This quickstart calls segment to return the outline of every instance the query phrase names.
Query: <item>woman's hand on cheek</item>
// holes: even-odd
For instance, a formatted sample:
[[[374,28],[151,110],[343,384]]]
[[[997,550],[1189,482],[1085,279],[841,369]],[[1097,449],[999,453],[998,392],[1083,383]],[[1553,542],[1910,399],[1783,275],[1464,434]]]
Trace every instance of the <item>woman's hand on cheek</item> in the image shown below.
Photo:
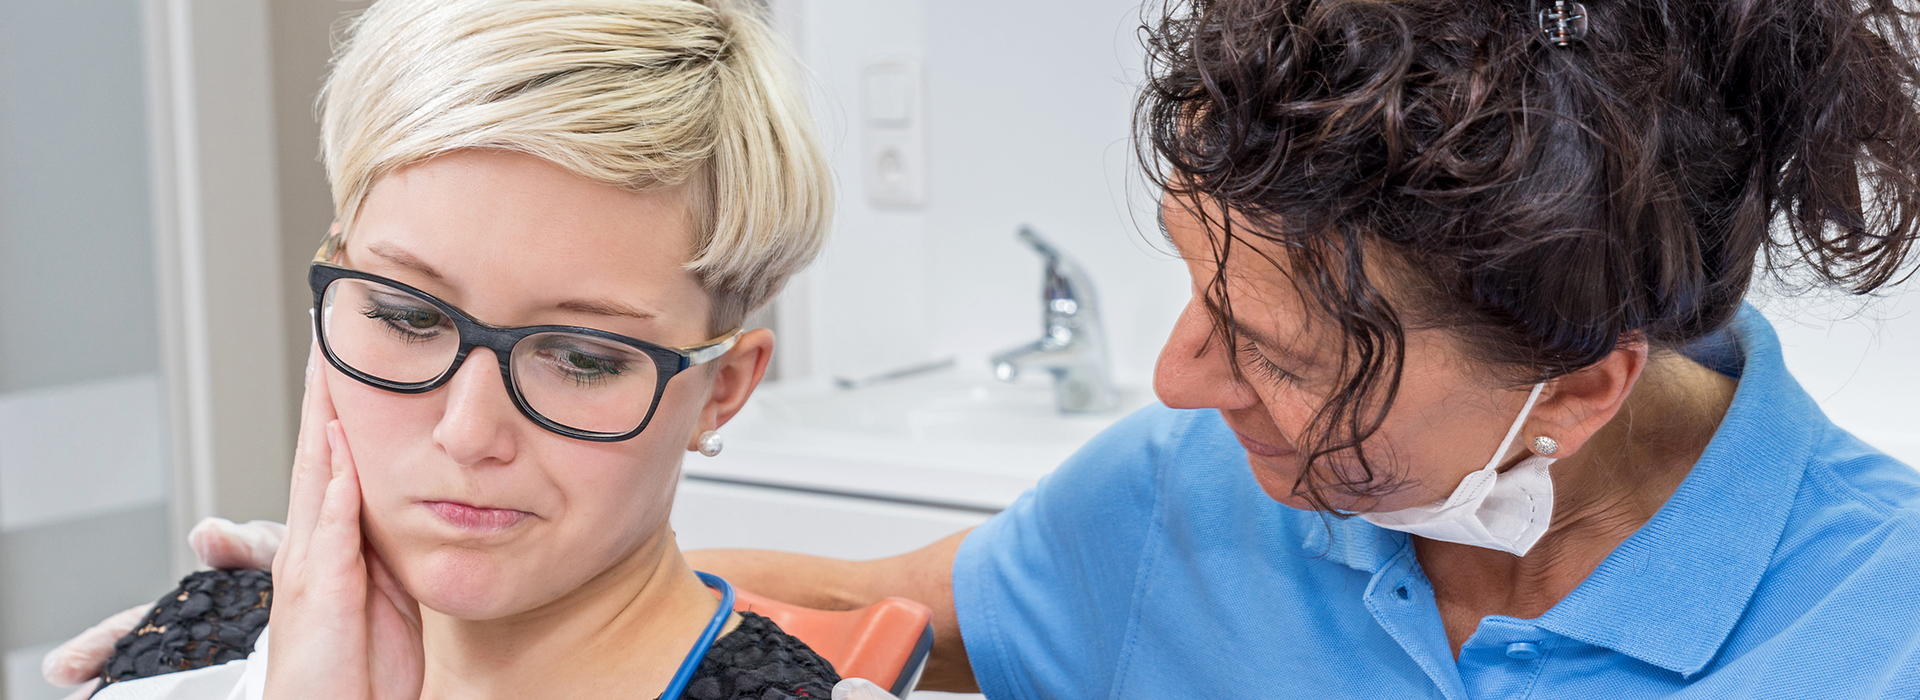
[[[355,464],[327,393],[325,376],[310,377],[292,479],[287,538],[275,558],[271,648],[265,696],[270,699],[319,698],[350,700],[415,700],[421,692],[424,664],[419,609],[361,535],[360,520],[361,497]]]

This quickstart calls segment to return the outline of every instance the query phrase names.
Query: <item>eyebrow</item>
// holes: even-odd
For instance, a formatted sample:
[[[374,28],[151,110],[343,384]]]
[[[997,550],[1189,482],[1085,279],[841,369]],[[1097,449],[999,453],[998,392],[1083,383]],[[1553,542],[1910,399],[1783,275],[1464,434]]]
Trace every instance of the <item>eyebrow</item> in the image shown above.
[[[626,304],[610,300],[567,300],[554,305],[557,309],[586,314],[652,320],[658,318],[657,314]],[[383,241],[373,243],[367,247],[369,251],[397,265],[419,273],[437,281],[445,281],[444,276],[424,260],[392,244]]]
[[[656,314],[632,306],[609,300],[568,300],[555,305],[559,309],[581,313],[607,316],[626,317],[644,320],[651,320],[657,318]]]
[[[369,251],[397,265],[417,272],[435,280],[444,280],[443,275],[430,265],[416,256],[398,247],[385,242],[374,242],[367,247]]]

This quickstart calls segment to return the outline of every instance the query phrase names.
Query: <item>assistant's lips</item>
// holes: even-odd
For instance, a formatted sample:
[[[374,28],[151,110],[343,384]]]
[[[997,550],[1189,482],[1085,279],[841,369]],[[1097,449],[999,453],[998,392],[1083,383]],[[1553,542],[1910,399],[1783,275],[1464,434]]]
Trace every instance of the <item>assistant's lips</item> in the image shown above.
[[[1283,457],[1295,454],[1295,450],[1283,448],[1252,439],[1241,433],[1234,431],[1236,438],[1248,452],[1265,457]]]
[[[503,531],[532,516],[532,513],[512,509],[481,507],[456,502],[438,501],[429,501],[423,503],[443,520],[458,529],[487,533]]]

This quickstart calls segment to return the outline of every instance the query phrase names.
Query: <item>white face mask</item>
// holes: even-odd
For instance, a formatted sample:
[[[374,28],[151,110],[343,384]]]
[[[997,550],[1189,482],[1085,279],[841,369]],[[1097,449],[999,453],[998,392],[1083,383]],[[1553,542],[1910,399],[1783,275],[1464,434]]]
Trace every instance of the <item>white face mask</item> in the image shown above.
[[[1482,469],[1467,475],[1448,499],[1392,512],[1360,514],[1361,518],[1381,527],[1437,540],[1498,550],[1523,557],[1550,525],[1554,498],[1549,466],[1557,460],[1533,455],[1505,472],[1499,472],[1500,461],[1514,441],[1545,385],[1536,383],[1523,408],[1489,463]]]

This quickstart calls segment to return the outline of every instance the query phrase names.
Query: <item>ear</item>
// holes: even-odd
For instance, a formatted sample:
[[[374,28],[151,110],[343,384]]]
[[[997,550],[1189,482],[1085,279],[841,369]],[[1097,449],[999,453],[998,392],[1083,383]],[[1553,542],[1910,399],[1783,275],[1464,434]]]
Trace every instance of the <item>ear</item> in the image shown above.
[[[706,402],[702,408],[698,424],[687,446],[688,451],[697,451],[700,435],[726,424],[743,406],[764,376],[770,360],[775,342],[774,334],[766,329],[754,329],[743,332],[733,348],[721,357],[711,361],[704,369],[711,372],[711,388]]]
[[[1545,436],[1557,441],[1561,447],[1552,457],[1564,458],[1575,454],[1623,408],[1647,363],[1650,350],[1645,340],[1636,338],[1619,344],[1612,353],[1594,365],[1550,382],[1519,437],[1522,447],[1529,447],[1534,437]]]

